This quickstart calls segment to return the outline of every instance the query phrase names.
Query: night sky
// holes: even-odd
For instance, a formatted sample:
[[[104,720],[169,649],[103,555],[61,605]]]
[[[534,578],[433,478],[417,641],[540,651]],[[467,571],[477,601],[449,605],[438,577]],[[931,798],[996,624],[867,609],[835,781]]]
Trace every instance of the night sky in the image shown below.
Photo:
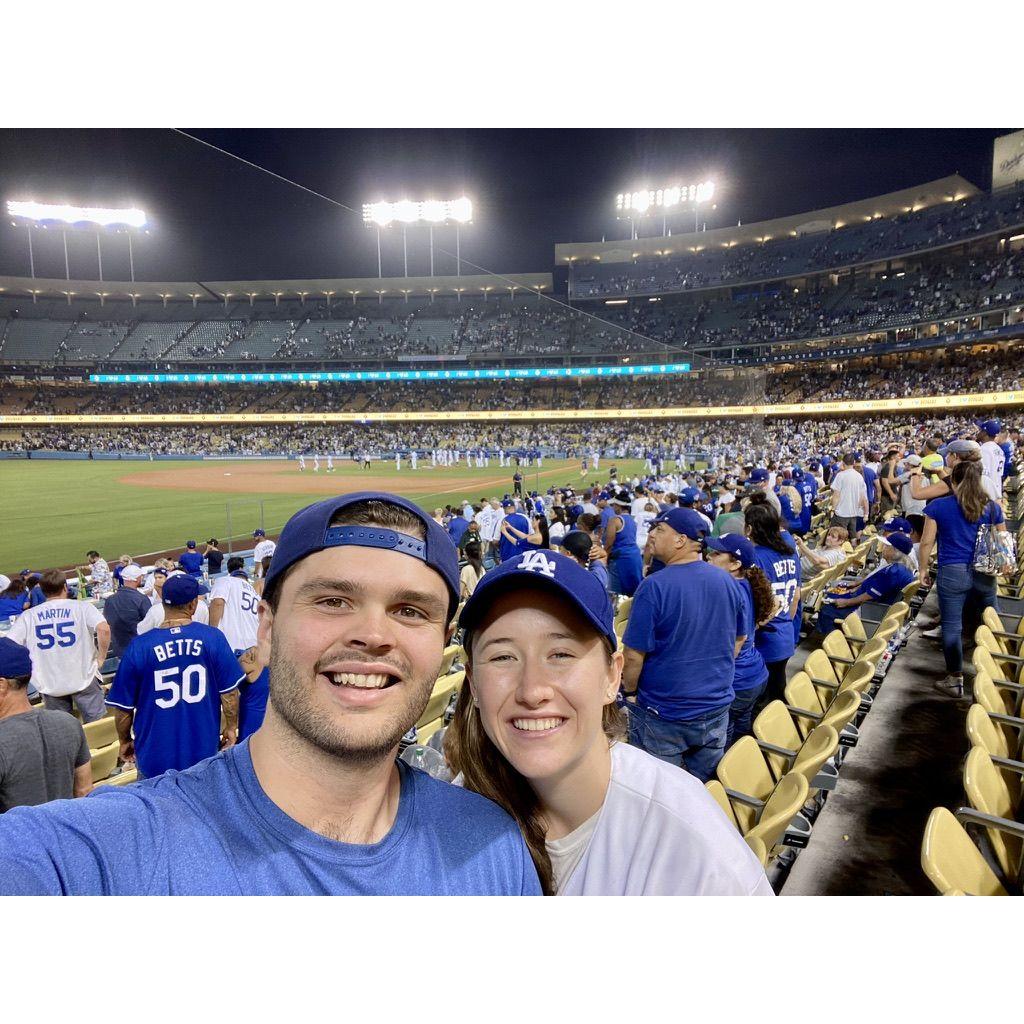
[[[555,243],[627,236],[612,212],[615,193],[637,186],[712,178],[720,185],[708,228],[797,213],[892,191],[958,172],[981,188],[990,187],[992,139],[1010,129],[946,130],[515,130],[186,130],[199,137],[356,208],[375,199],[472,197],[476,222],[463,230],[462,257],[498,273],[550,271]],[[153,233],[135,246],[137,279],[169,281],[376,276],[375,235],[354,215],[168,130],[73,130],[0,131],[0,197],[144,208],[154,223]],[[28,275],[25,231],[0,220],[0,274]],[[65,276],[60,234],[35,241],[36,276]],[[96,279],[95,240],[83,233],[71,239],[71,277]],[[124,239],[104,243],[105,278],[128,279]],[[426,229],[410,230],[410,274],[428,272]],[[401,231],[393,229],[384,244],[384,276],[402,274]],[[436,247],[454,249],[454,230],[437,229]],[[453,272],[454,259],[437,254],[436,273]]]

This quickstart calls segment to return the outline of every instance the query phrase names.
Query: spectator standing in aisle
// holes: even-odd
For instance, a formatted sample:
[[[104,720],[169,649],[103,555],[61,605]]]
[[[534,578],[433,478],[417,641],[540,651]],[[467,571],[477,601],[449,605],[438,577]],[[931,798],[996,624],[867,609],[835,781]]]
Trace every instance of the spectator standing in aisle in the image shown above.
[[[103,616],[110,627],[111,635],[110,656],[120,658],[124,651],[137,634],[137,627],[150,611],[152,606],[150,600],[138,590],[145,574],[143,569],[136,565],[130,565],[122,570],[120,588],[104,601]]]
[[[868,496],[864,478],[855,467],[857,456],[851,452],[843,455],[843,469],[835,475],[830,486],[833,496],[833,513],[831,525],[840,526],[846,529],[852,544],[856,544],[859,536],[858,520],[866,520],[869,514]]]
[[[259,596],[252,586],[244,569],[244,560],[237,555],[228,559],[228,573],[214,581],[210,595],[209,624],[223,633],[236,657],[240,658],[256,646],[257,638]],[[251,678],[247,677],[239,686],[239,721],[238,738],[242,741],[258,729],[264,718],[269,690],[269,670],[264,667]]]
[[[261,528],[253,531],[253,537],[256,541],[254,552],[254,562],[257,579],[265,578],[269,570],[271,560],[276,549],[276,543],[266,538],[265,530]]]
[[[207,571],[209,576],[213,577],[220,574],[222,569],[224,554],[219,548],[219,543],[217,539],[210,538],[207,542],[203,553],[207,563]]]
[[[746,638],[740,631],[744,616],[740,592],[728,575],[701,560],[706,527],[702,519],[691,509],[672,509],[657,516],[649,530],[648,549],[665,567],[644,579],[636,591],[623,641],[625,657],[622,684],[629,701],[630,742],[667,762],[684,767],[704,783],[711,778],[725,750],[736,658]]]
[[[996,441],[997,437],[1002,433],[1001,423],[997,420],[988,420],[978,423],[979,430],[976,439],[981,447],[982,476],[989,482],[996,501],[1000,501],[1002,496],[1002,488],[1006,458],[1003,450]]]
[[[46,709],[71,712],[76,705],[84,723],[103,718],[105,713],[103,693],[98,677],[99,667],[106,660],[110,639],[110,628],[100,612],[91,602],[68,599],[65,577],[59,571],[50,570],[42,574],[40,584],[45,602],[23,613],[8,632],[8,638],[28,648],[32,662],[32,683],[42,695]]]
[[[184,571],[189,575],[198,580],[202,577],[204,557],[197,550],[197,545],[195,540],[189,540],[186,544],[186,549],[179,558],[179,563]]]
[[[33,707],[28,700],[28,686],[32,670],[31,656],[25,648],[7,638],[0,638],[0,815],[15,806],[34,806],[54,800],[86,796],[92,789],[91,755],[83,727],[73,716],[57,711]]]

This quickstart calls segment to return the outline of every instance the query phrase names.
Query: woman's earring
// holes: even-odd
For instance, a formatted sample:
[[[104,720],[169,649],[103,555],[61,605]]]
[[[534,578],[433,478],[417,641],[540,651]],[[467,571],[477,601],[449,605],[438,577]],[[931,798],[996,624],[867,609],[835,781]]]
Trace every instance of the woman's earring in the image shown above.
[[[473,700],[473,706],[478,708],[480,705],[479,706],[479,701],[474,695]]]

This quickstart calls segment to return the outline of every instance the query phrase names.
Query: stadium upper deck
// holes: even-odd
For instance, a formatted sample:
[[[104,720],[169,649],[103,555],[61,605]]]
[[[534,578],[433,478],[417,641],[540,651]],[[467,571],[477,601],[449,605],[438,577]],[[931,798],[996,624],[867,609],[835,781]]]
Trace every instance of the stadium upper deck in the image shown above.
[[[346,281],[134,284],[0,278],[0,366],[33,371],[40,366],[167,369],[183,364],[214,369],[240,365],[315,368],[339,364],[382,367],[418,362],[478,365],[615,361],[645,354],[662,361],[684,351],[689,358],[746,364],[978,341],[981,337],[1008,338],[1024,331],[1024,188],[978,195],[952,202],[804,237],[761,242],[659,263],[657,285],[673,290],[683,275],[689,283],[679,292],[584,303],[581,311],[543,297],[552,290],[552,276],[423,278]],[[652,282],[645,264],[611,267],[634,283]],[[717,278],[687,276],[714,256]],[[769,264],[786,275],[755,283]],[[810,271],[815,261],[832,269]]]

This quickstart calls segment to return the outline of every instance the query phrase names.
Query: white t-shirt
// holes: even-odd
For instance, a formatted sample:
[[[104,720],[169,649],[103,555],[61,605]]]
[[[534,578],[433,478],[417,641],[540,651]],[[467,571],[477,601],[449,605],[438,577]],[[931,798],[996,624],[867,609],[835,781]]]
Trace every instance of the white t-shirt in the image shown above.
[[[150,610],[137,626],[137,634],[141,635],[153,629],[161,627],[165,617],[165,607],[161,601],[152,605]],[[205,601],[200,600],[191,621],[209,625],[209,609]]]
[[[644,496],[634,498],[631,503],[630,514],[635,518],[644,511],[646,504],[650,501],[649,497]]]
[[[566,527],[564,523],[560,522],[554,522],[549,525],[549,540],[552,546],[560,545],[566,533]]]
[[[554,886],[557,893],[571,875],[587,850],[600,817],[600,810],[570,834],[560,839],[546,841],[545,846],[551,862]]]
[[[840,518],[853,518],[863,516],[862,499],[865,503],[867,499],[867,493],[865,481],[859,472],[851,467],[838,473],[832,482],[831,489],[836,496],[833,505],[833,513]]]
[[[705,787],[694,776],[625,743],[615,743],[611,749],[612,767],[610,784],[589,845],[560,890],[560,895],[774,895],[761,865]]]
[[[646,545],[649,535],[650,525],[653,521],[657,513],[642,511],[634,515],[636,526],[636,542],[638,547],[642,548]]]
[[[224,601],[224,610],[218,627],[224,634],[233,650],[246,650],[256,645],[259,597],[247,579],[231,575],[216,579],[210,594],[210,601],[220,599]],[[202,601],[199,607],[206,607]]]
[[[994,500],[1000,500],[1002,493],[1002,481],[1005,464],[1005,453],[995,441],[986,441],[981,447],[982,476],[991,482],[995,491]]]
[[[28,648],[32,663],[32,682],[42,694],[52,696],[65,696],[82,691],[97,677],[98,668],[94,636],[97,626],[105,621],[99,609],[90,602],[67,599],[54,599],[25,611],[17,619],[7,634],[8,638]]]

